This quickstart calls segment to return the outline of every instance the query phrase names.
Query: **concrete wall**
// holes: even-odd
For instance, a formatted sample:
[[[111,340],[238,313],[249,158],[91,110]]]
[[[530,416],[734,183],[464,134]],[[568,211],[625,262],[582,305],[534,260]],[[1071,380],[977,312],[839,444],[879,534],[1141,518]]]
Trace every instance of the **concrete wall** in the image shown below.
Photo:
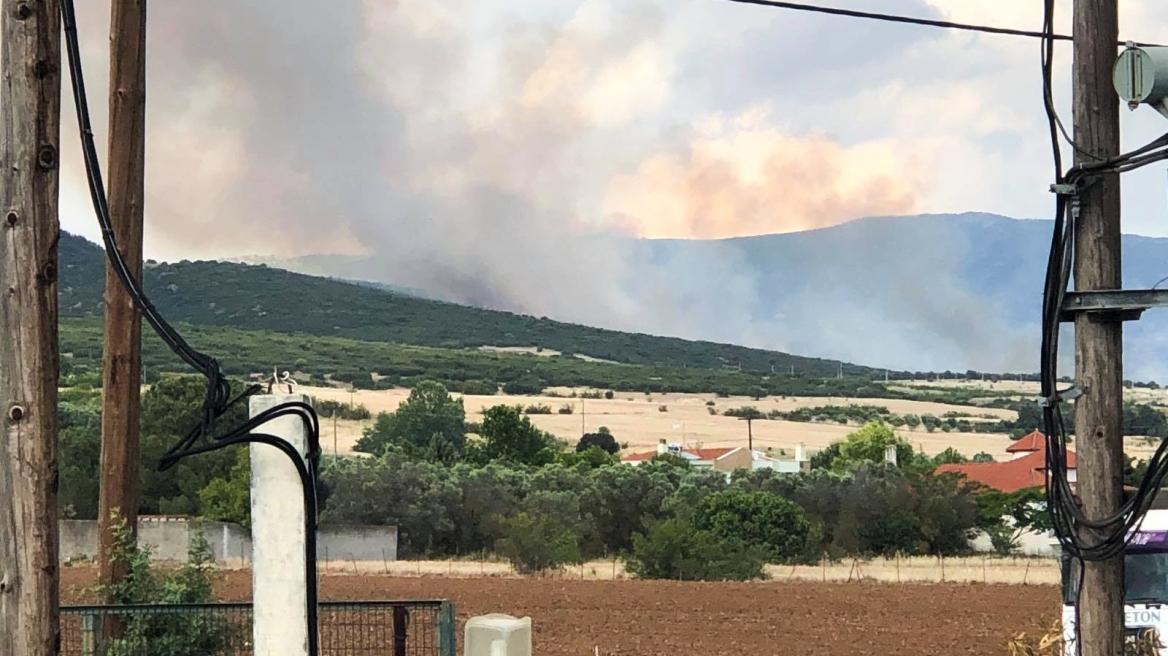
[[[365,561],[393,561],[397,559],[397,527],[357,526],[324,527],[318,531],[318,559],[324,560]]]
[[[1030,531],[1023,531],[1018,537],[1018,546],[1015,553],[1019,555],[1030,556],[1053,557],[1057,556],[1057,550],[1052,541],[1052,533],[1037,533]],[[989,536],[982,531],[978,531],[970,543],[971,548],[977,553],[993,553],[993,548]]]
[[[154,560],[161,562],[185,562],[192,532],[199,526],[208,542],[217,564],[229,567],[245,567],[250,565],[252,557],[251,536],[249,530],[236,524],[206,521],[196,523],[186,518],[158,518],[144,517],[139,520],[139,537],[141,544],[152,546]],[[392,561],[397,559],[397,527],[365,526],[334,526],[320,528],[317,539],[318,561]],[[98,523],[94,520],[61,520],[60,525],[60,559],[96,559],[98,551]]]

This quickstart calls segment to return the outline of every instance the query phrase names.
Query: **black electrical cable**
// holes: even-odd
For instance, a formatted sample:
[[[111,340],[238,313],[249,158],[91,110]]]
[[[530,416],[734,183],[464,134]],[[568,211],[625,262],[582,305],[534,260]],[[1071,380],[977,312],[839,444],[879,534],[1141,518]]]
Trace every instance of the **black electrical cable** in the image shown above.
[[[192,348],[157,310],[149,300],[119,251],[113,231],[88,109],[73,0],[61,0],[61,13],[73,92],[77,113],[87,179],[96,214],[102,230],[108,260],[139,310],[162,340],[189,365],[207,378],[208,390],[204,401],[202,421],[162,456],[159,471],[166,471],[185,458],[212,451],[250,443],[266,444],[278,449],[293,462],[302,485],[305,520],[305,541],[306,609],[309,655],[315,656],[319,653],[318,630],[318,593],[316,547],[317,492],[316,485],[321,453],[319,438],[319,418],[313,407],[303,402],[284,403],[263,412],[221,435],[214,434],[214,422],[235,404],[259,391],[259,386],[251,386],[234,400],[230,396],[230,387],[215,359]],[[272,420],[287,416],[298,417],[303,423],[308,439],[308,452],[303,458],[295,447],[281,437],[252,431]]]
[[[1071,41],[1073,37],[1045,31],[1038,32],[1027,30],[997,27],[907,16],[901,15],[856,10],[775,0],[725,0],[730,2],[838,16],[931,27],[1000,35],[1037,38],[1045,40]],[[1157,47],[1156,44],[1136,42],[1132,45],[1143,47]],[[1121,42],[1117,45],[1124,45],[1128,42]]]

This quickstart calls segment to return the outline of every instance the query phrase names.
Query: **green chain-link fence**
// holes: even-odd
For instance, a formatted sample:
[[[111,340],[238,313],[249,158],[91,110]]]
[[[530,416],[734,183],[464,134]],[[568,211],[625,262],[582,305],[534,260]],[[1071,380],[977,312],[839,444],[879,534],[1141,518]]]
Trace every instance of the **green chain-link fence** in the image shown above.
[[[200,604],[196,605],[98,606],[61,607],[62,656],[252,656],[252,608],[250,604]],[[319,643],[321,656],[457,656],[454,604],[448,601],[377,601],[361,602],[322,603],[319,607]],[[118,639],[102,640],[114,628]]]

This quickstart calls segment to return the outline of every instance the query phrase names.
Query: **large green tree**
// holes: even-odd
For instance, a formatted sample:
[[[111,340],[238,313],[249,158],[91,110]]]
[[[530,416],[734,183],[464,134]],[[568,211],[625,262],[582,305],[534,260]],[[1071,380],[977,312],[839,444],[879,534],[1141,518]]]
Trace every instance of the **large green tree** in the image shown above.
[[[626,558],[626,568],[637,578],[679,580],[746,580],[767,578],[764,571],[765,551],[733,538],[725,538],[713,532],[698,529],[690,522],[680,518],[673,518],[650,523],[645,533],[638,533],[633,536],[633,548]]]
[[[78,404],[62,401],[58,407],[59,437],[59,484],[58,499],[64,518],[93,519],[97,518],[99,495],[98,471],[100,464],[100,448],[101,415],[99,405]]]
[[[848,435],[839,447],[839,452],[831,466],[837,470],[861,463],[881,463],[885,461],[888,446],[895,445],[898,463],[902,465],[912,462],[914,455],[910,444],[897,436],[891,427],[879,420],[873,420]]]
[[[461,459],[466,443],[466,416],[463,400],[452,398],[445,386],[434,381],[423,381],[413,388],[408,398],[392,413],[381,413],[373,426],[367,429],[354,448],[358,451],[378,455],[399,451],[411,456],[449,464]]]
[[[698,503],[693,515],[694,524],[699,529],[712,531],[725,538],[736,538],[747,544],[763,548],[772,562],[791,561],[806,553],[811,526],[799,506],[775,494],[767,492],[746,492],[739,490],[727,490],[706,496]]]
[[[154,383],[142,398],[140,427],[142,464],[140,512],[147,514],[199,514],[199,492],[216,478],[229,479],[237,458],[234,447],[192,456],[183,460],[165,472],[158,471],[158,463],[166,452],[202,420],[202,410],[207,391],[207,382],[202,376],[167,376]],[[236,403],[215,424],[215,433],[221,434],[244,423],[248,417],[248,403]],[[244,392],[245,383],[231,380],[232,396]]]
[[[553,462],[562,445],[555,437],[535,426],[519,407],[500,405],[486,409],[479,433],[483,439],[474,444],[473,459],[480,463],[498,461],[521,465],[541,466]]]

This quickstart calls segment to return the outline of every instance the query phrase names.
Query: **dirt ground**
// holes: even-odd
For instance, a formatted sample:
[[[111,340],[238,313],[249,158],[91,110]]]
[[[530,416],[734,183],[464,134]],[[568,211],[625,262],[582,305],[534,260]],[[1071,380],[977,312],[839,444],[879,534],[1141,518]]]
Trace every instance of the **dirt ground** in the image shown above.
[[[596,653],[606,656],[657,656],[687,654],[760,656],[786,652],[815,656],[897,655],[1001,655],[1008,639],[1023,631],[1033,631],[1059,612],[1057,589],[1051,586],[1001,586],[977,584],[911,584],[787,582],[735,583],[685,583],[654,581],[586,581],[493,578],[477,579],[324,576],[321,592],[324,600],[449,599],[456,603],[460,623],[472,616],[496,612],[534,619],[534,652],[544,656],[584,656]],[[250,596],[250,572],[229,571],[218,592],[224,601],[243,601]],[[68,603],[79,588],[91,583],[92,569],[64,569],[62,589]]]

